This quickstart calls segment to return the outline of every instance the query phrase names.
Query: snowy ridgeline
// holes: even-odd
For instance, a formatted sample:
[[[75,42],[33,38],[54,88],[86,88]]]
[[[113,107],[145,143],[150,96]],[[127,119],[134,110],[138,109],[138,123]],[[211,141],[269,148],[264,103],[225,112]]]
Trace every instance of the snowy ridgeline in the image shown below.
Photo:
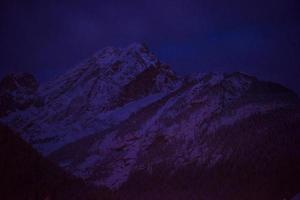
[[[20,132],[23,138],[33,145],[38,151],[52,159],[71,172],[97,185],[103,185],[113,188],[118,188],[127,180],[131,173],[137,170],[147,170],[150,174],[154,166],[167,161],[174,164],[174,170],[193,162],[200,166],[212,166],[229,156],[212,150],[216,148],[205,137],[215,134],[221,127],[233,125],[258,113],[267,113],[273,110],[288,107],[298,101],[297,97],[287,89],[279,85],[258,80],[254,77],[241,73],[222,74],[218,73],[201,73],[185,77],[178,76],[167,65],[162,63],[146,46],[139,44],[133,44],[126,48],[106,48],[96,53],[89,59],[78,66],[47,84],[26,93],[28,86],[17,86],[9,90],[3,86],[1,94],[14,97],[20,93],[22,97],[19,103],[19,98],[13,98],[17,105],[21,105],[24,99],[38,99],[40,104],[30,103],[23,108],[17,107],[4,112],[1,121]],[[18,82],[19,78],[13,78],[11,82]],[[158,153],[151,152],[160,149]]]

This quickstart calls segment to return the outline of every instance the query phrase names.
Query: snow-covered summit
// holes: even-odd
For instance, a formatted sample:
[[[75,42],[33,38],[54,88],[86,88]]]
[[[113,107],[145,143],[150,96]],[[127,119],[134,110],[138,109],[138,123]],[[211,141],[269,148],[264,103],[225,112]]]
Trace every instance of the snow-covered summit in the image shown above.
[[[40,93],[46,97],[47,101],[56,101],[62,98],[68,97],[70,99],[75,97],[82,96],[92,105],[104,108],[107,103],[111,103],[111,101],[115,101],[122,89],[138,78],[141,74],[145,74],[151,68],[155,68],[160,73],[156,73],[154,79],[158,79],[162,76],[176,76],[170,69],[166,70],[165,66],[160,62],[158,58],[143,45],[136,43],[124,48],[117,48],[107,47],[95,54],[89,59],[52,82],[41,88]],[[173,83],[165,83],[169,85]]]
[[[112,64],[119,61],[127,64],[130,65],[134,64],[134,62],[138,62],[138,64],[140,64],[146,67],[152,65],[156,65],[159,61],[159,60],[148,48],[145,44],[135,43],[133,43],[124,48],[108,47],[104,48],[101,50],[97,52],[89,59],[88,58],[88,62],[95,62],[102,67],[111,67],[111,63]],[[84,66],[87,63],[83,63]]]
[[[86,61],[52,81],[40,87],[37,93],[44,101],[45,106],[41,108],[32,108],[25,112],[17,113],[10,116],[7,120],[13,122],[15,127],[26,127],[26,131],[25,138],[32,143],[41,144],[40,151],[45,152],[50,152],[66,143],[73,141],[85,135],[94,133],[115,124],[124,119],[124,117],[119,117],[120,112],[124,113],[127,109],[127,116],[135,110],[150,103],[160,97],[175,89],[180,85],[180,81],[170,67],[160,62],[158,58],[143,45],[135,43],[125,48],[118,48],[108,47],[96,53]],[[52,141],[45,145],[44,141]],[[16,120],[19,118],[23,120]]]

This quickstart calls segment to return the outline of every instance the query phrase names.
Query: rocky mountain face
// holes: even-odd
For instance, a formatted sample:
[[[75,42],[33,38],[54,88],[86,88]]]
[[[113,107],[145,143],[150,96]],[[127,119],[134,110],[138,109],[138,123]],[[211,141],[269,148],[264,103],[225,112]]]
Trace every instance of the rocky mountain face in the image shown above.
[[[105,48],[77,67],[34,91],[32,99],[40,99],[37,105],[34,100],[23,109],[11,108],[2,115],[1,121],[20,133],[22,137],[44,155],[71,173],[97,186],[106,186],[119,193],[122,199],[204,199],[279,199],[288,198],[300,191],[298,180],[300,180],[300,120],[299,99],[293,92],[278,84],[259,80],[254,77],[239,72],[226,74],[210,73],[193,75],[182,77],[175,74],[169,66],[161,62],[144,44],[133,44],[125,48]]]
[[[284,108],[264,113],[257,113],[232,125],[222,127],[214,133],[210,135],[203,135],[199,138],[198,143],[206,146],[205,154],[198,154],[197,158],[193,160],[184,160],[185,164],[176,164],[179,162],[173,160],[174,155],[178,154],[177,149],[184,145],[178,141],[174,144],[167,139],[161,136],[157,136],[151,145],[140,155],[139,164],[161,160],[151,167],[151,169],[140,168],[133,171],[126,182],[120,187],[119,191],[124,199],[209,199],[218,200],[222,199],[235,200],[254,200],[289,199],[299,191],[299,180],[300,176],[299,169],[299,154],[300,156],[299,145],[300,139],[299,134],[300,130],[299,126],[300,112],[299,108]],[[183,160],[187,158],[177,156]]]

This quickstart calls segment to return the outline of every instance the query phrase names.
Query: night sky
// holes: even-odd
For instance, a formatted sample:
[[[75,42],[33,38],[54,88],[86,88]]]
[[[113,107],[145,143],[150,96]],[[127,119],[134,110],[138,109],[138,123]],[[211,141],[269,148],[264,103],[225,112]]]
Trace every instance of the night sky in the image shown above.
[[[175,71],[181,74],[196,72],[207,72],[211,71],[220,72],[241,71],[255,75],[263,79],[275,81],[283,84],[300,94],[300,0],[164,0],[151,0],[147,1],[137,0],[127,1],[123,0],[95,1],[84,0],[80,1],[37,1],[24,0],[16,1],[12,0],[6,1],[2,0],[0,9],[1,21],[0,44],[1,44],[0,75],[10,72],[30,72],[37,76],[40,81],[46,81],[60,74],[73,67],[103,47],[110,46],[122,47],[134,42],[145,42],[154,53],[163,61],[171,65]]]

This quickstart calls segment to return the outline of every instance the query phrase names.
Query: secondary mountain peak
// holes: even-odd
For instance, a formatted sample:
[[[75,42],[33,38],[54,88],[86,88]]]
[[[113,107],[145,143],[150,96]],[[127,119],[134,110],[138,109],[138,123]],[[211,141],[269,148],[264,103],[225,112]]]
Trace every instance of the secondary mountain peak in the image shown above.
[[[34,92],[36,91],[38,87],[38,83],[34,76],[32,74],[26,73],[13,73],[6,75],[0,82],[0,88],[1,90],[10,91],[15,91],[22,88],[24,90]]]
[[[42,104],[41,99],[36,96],[36,92],[39,86],[38,82],[32,74],[24,73],[12,73],[5,76],[0,82],[0,117],[5,116],[12,112],[19,110],[24,110],[33,105],[37,106]]]

